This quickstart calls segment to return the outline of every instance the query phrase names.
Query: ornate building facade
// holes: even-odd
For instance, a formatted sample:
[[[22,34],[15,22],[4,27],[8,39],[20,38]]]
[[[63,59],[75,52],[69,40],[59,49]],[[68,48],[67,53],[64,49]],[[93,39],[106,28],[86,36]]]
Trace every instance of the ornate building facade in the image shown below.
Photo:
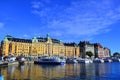
[[[27,57],[28,56],[33,56],[37,57],[43,55],[49,55],[47,56],[55,55],[62,56],[71,57],[75,56],[76,57],[80,56],[79,46],[77,44],[73,43],[62,43],[62,41],[55,39],[50,38],[49,34],[47,34],[46,38],[40,37],[35,37],[32,39],[26,39],[16,38],[9,35],[5,36],[6,37],[2,40],[1,45],[1,52],[3,56],[8,56],[9,54],[11,55],[18,56],[22,54],[23,55]]]

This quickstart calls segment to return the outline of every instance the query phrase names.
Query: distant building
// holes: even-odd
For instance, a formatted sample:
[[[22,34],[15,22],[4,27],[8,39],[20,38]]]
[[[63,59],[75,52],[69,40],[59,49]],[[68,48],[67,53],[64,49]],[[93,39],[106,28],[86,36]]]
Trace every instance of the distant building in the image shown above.
[[[80,49],[81,57],[84,58],[86,57],[86,52],[88,52],[89,51],[93,53],[93,55],[95,55],[94,48],[94,44],[89,43],[89,41],[80,41],[79,45],[80,47]]]
[[[110,57],[111,56],[111,52],[110,49],[109,49],[105,47],[104,50],[104,57]]]
[[[110,53],[111,55],[110,50],[111,49],[105,48],[99,43],[96,43],[94,44],[95,48],[95,52],[96,56],[95,57],[103,58],[108,57],[112,56],[110,55]]]
[[[80,55],[79,46],[75,43],[64,43],[65,49],[65,51],[66,55],[64,56],[71,57],[79,57]]]
[[[78,57],[80,54],[79,50],[79,46],[77,44],[73,43],[62,43],[62,41],[55,39],[50,38],[49,34],[47,34],[46,38],[40,37],[35,37],[32,39],[26,39],[16,38],[9,35],[5,36],[6,37],[2,40],[1,45],[1,52],[3,56],[8,56],[9,54],[11,55],[18,56],[22,54],[23,55],[27,57],[27,56],[31,56],[36,57],[43,55],[49,55],[47,56],[56,55],[70,57],[74,56]]]
[[[95,55],[96,53],[95,57],[104,58],[104,49],[101,44],[97,43],[93,44],[95,45]]]
[[[79,55],[83,58],[86,58],[86,52],[88,52],[88,51],[92,52],[94,57],[103,58],[112,56],[110,54],[110,49],[102,47],[102,45],[98,43],[92,43],[92,44],[88,41],[80,41],[79,45],[80,49],[80,51],[81,55]]]

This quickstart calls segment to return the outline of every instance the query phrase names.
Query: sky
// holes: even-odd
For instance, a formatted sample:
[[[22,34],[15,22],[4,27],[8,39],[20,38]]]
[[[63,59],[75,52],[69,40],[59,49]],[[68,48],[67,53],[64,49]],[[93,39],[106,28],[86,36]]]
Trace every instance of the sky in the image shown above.
[[[120,40],[119,36],[120,32],[120,4],[120,0],[0,0],[0,41],[3,40],[6,35],[10,35],[14,37],[30,39],[34,37],[38,37],[38,36],[42,37],[46,37],[46,34],[49,33],[51,38],[55,38],[63,41],[64,42],[74,42],[78,43],[81,41],[89,41],[92,43],[100,43],[103,47],[107,47],[111,50],[112,54],[115,52],[120,52],[119,42]]]

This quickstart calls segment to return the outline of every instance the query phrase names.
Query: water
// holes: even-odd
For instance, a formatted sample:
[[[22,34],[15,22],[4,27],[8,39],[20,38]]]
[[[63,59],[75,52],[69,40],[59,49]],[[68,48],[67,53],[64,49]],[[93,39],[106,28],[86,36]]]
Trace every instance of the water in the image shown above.
[[[120,63],[118,62],[119,63],[115,62],[117,63],[101,63],[93,64],[95,63],[89,64],[70,64],[54,66],[46,65],[39,65],[31,64],[27,64],[23,66],[13,65],[6,67],[4,67],[0,68],[1,74],[2,75],[4,76],[4,80],[120,80]]]

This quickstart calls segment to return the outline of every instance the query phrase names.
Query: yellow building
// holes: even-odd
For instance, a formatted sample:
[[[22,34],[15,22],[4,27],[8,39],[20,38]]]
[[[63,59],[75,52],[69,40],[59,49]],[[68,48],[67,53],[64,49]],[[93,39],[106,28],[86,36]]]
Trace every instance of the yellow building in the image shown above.
[[[46,38],[40,37],[35,37],[32,39],[26,39],[16,38],[9,35],[5,36],[6,37],[2,40],[1,45],[1,52],[3,56],[8,56],[10,54],[16,56],[18,56],[22,54],[25,56],[33,56],[37,57],[43,55],[49,55],[47,56],[55,55],[62,56],[71,57],[76,56],[77,58],[80,54],[79,47],[77,44],[73,43],[63,43],[59,40],[50,38],[51,37],[47,34]]]

